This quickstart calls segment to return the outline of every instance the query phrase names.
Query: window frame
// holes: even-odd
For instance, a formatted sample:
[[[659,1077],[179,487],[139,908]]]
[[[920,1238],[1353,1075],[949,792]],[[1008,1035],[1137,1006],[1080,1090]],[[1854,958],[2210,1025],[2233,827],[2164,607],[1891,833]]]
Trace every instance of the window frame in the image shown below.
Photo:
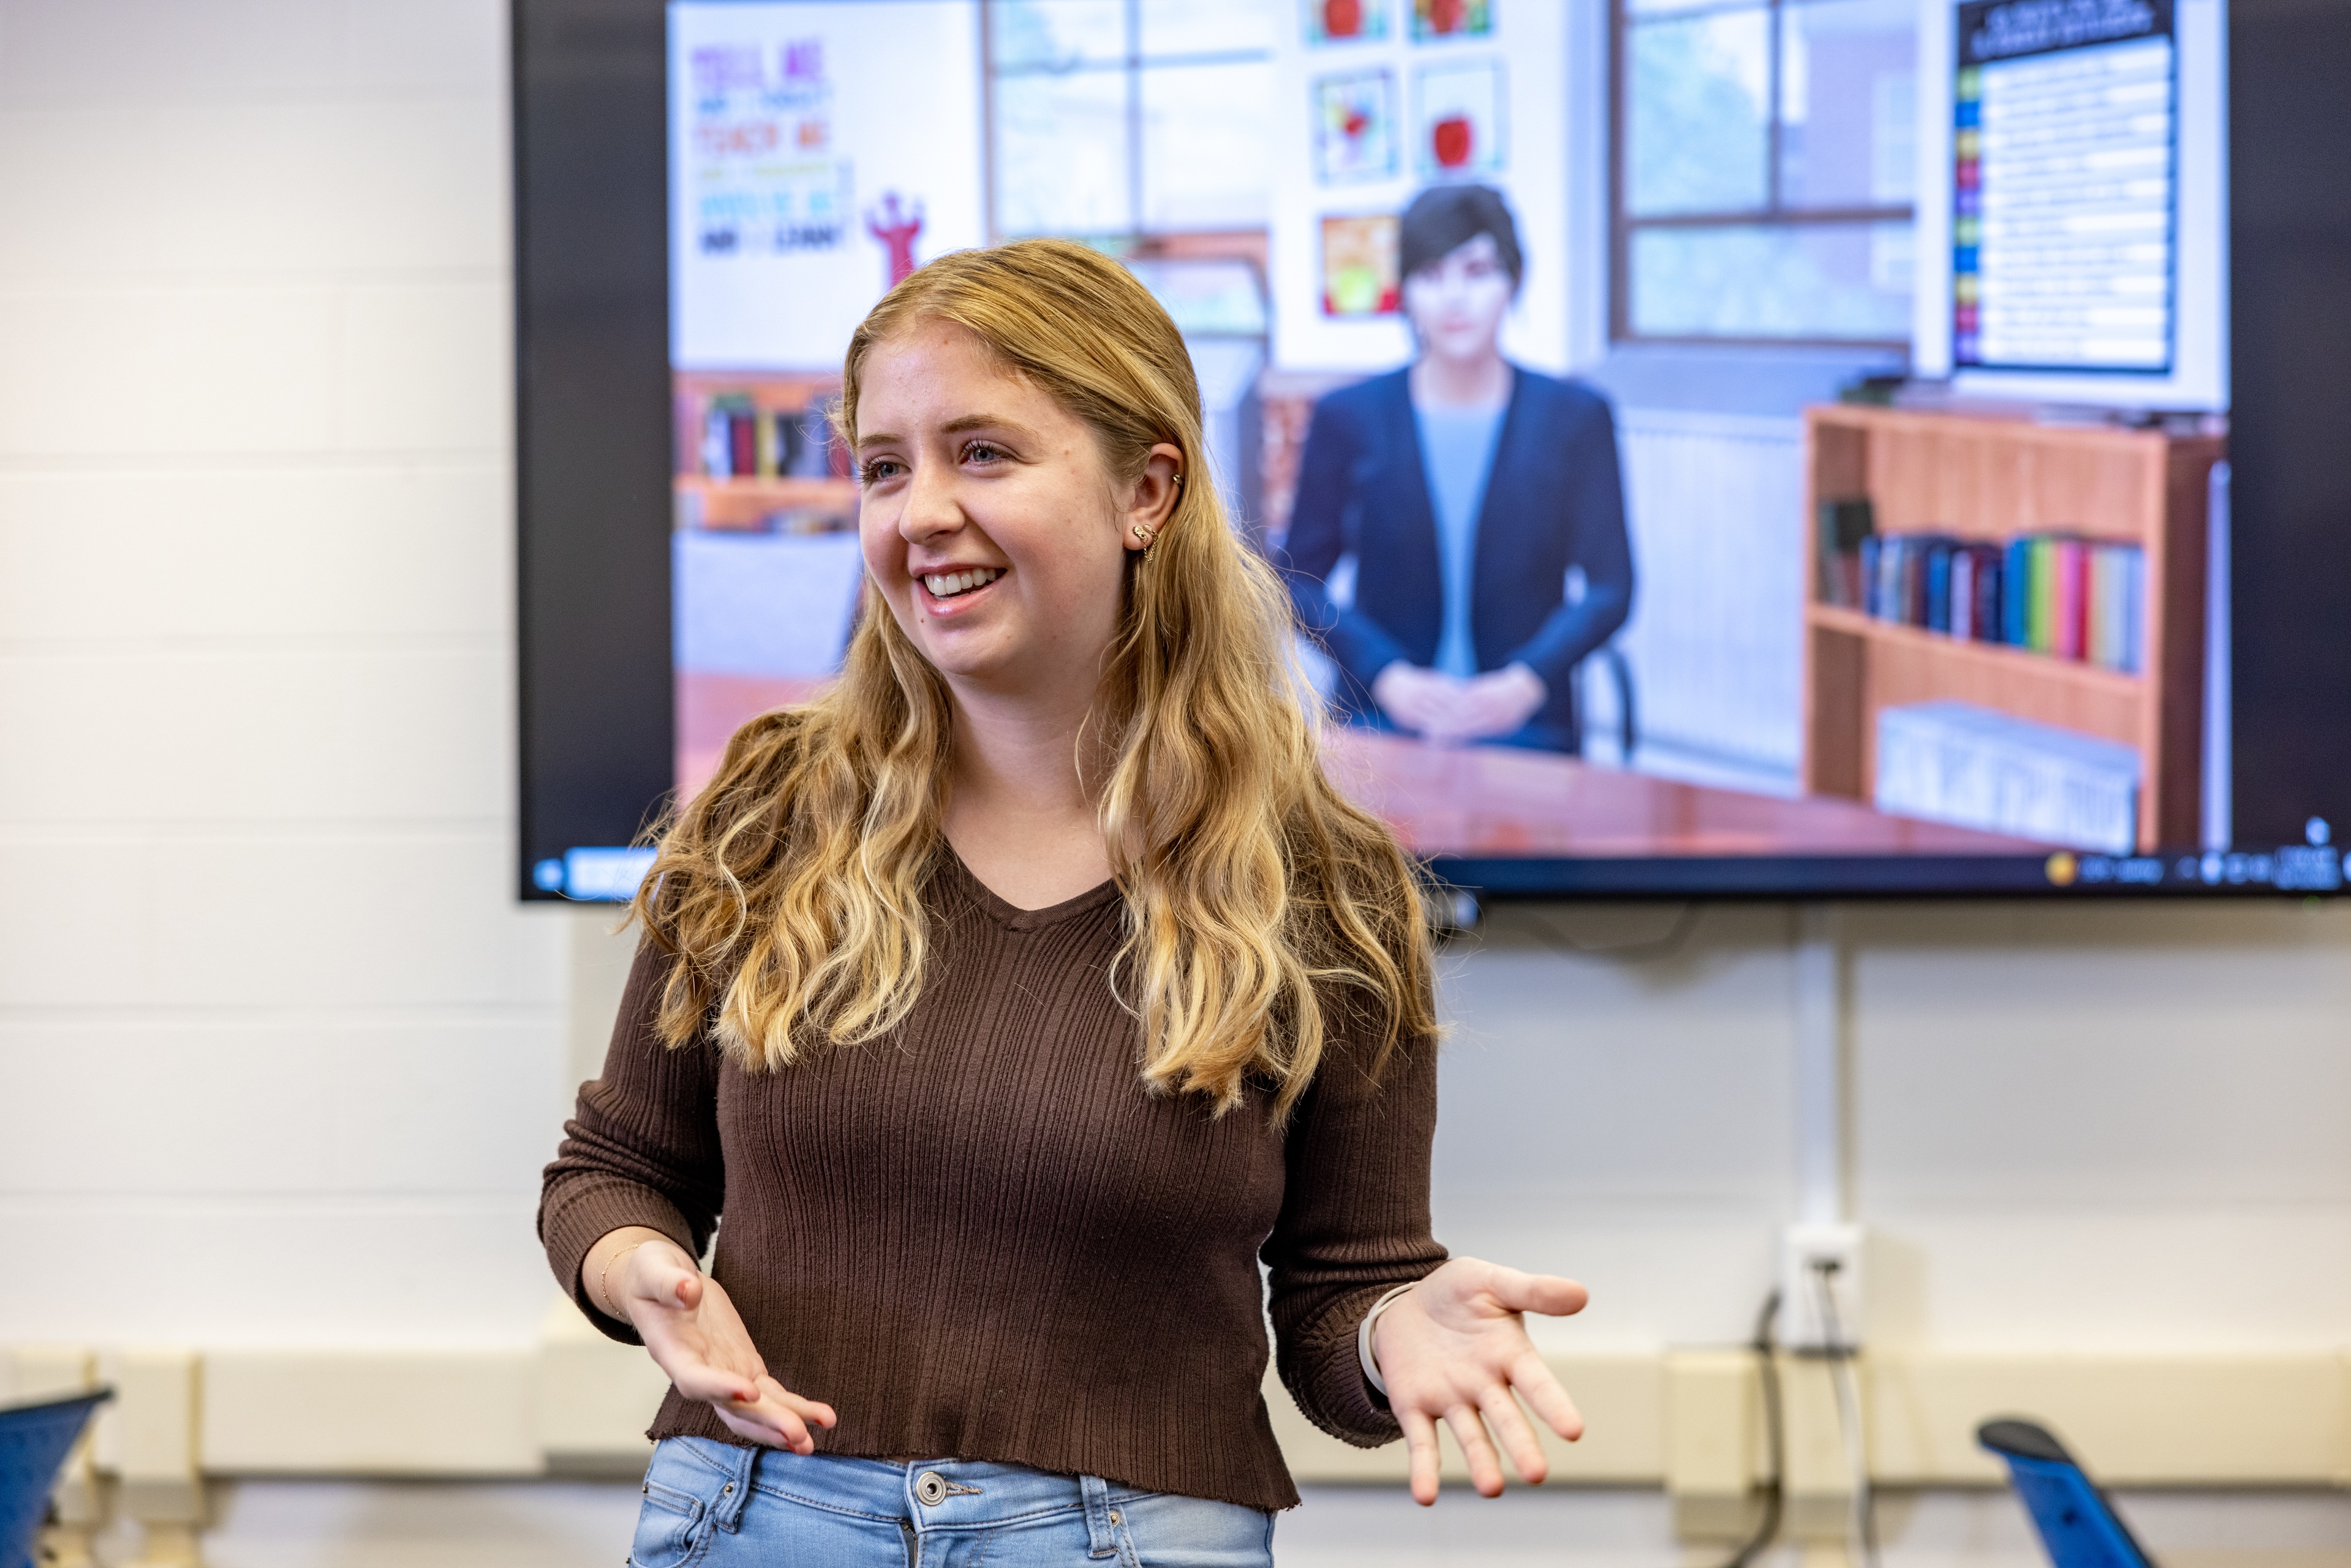
[[[1002,243],[1008,236],[999,221],[998,202],[997,90],[1000,79],[1026,77],[1116,73],[1123,78],[1124,104],[1126,228],[1073,236],[1123,255],[1155,251],[1172,240],[1186,254],[1236,255],[1261,258],[1266,230],[1262,228],[1153,228],[1144,222],[1145,193],[1144,79],[1145,72],[1155,68],[1273,62],[1275,49],[1242,48],[1149,54],[1142,47],[1142,0],[1122,0],[1125,50],[1116,60],[1097,60],[1063,67],[998,67],[995,49],[997,8],[1004,0],[979,0],[984,219],[989,244]],[[1182,246],[1184,240],[1214,242],[1204,252],[1199,245]]]
[[[1907,361],[1914,343],[1910,335],[1884,339],[1824,337],[1646,334],[1633,329],[1631,255],[1634,234],[1641,229],[1746,228],[1798,228],[1835,224],[1917,222],[1917,203],[1812,207],[1791,206],[1781,202],[1782,170],[1783,13],[1809,0],[1712,0],[1670,13],[1675,17],[1733,12],[1762,11],[1767,19],[1766,202],[1763,207],[1637,217],[1627,213],[1628,49],[1632,0],[1608,0],[1608,335],[1611,344],[1738,349],[1783,349],[1900,352]]]

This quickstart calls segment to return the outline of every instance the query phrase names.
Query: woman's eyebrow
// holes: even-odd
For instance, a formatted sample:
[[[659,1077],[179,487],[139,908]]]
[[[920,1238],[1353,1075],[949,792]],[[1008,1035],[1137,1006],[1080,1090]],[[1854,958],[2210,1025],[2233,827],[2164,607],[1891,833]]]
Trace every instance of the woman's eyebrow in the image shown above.
[[[1000,416],[984,413],[962,415],[938,427],[942,434],[956,434],[981,429],[1001,431],[1016,437],[1034,439],[1036,433],[1019,422]],[[861,435],[857,445],[861,450],[880,445],[903,444],[906,438],[893,433],[874,433]]]
[[[937,428],[941,435],[963,435],[968,430],[1003,430],[1008,435],[1036,440],[1038,434],[1015,418],[1005,418],[999,413],[963,413]],[[864,452],[870,446],[899,446],[905,444],[905,438],[888,430],[874,430],[873,434],[858,436],[858,452]]]
[[[992,414],[976,413],[951,420],[940,427],[943,434],[955,434],[980,429],[998,430],[1019,437],[1033,437],[1035,433],[1028,427],[1014,420]]]

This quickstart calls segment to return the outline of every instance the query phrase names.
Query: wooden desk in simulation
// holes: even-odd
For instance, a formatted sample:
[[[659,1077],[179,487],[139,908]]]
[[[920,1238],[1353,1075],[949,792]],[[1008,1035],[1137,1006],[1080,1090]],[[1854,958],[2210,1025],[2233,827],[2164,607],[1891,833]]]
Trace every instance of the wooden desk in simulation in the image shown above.
[[[2045,845],[1880,813],[1859,802],[1830,796],[1784,798],[1687,783],[1594,766],[1552,754],[1491,747],[1439,747],[1399,735],[1334,727],[1324,734],[1331,775],[1352,798],[1395,824],[1408,849],[1420,853],[1566,857],[2038,853]],[[761,711],[809,699],[823,684],[818,679],[736,676],[682,672],[676,677],[678,784],[684,796],[709,779],[734,728]]]

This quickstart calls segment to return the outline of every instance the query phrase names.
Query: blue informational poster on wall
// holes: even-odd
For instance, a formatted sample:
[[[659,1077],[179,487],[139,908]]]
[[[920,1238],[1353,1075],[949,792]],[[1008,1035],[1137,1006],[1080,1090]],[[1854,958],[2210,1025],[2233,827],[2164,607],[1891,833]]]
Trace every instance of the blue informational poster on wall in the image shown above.
[[[2177,66],[2171,0],[1980,0],[1959,6],[1953,106],[1952,346],[1954,365],[1967,368],[2168,373],[2173,364],[2177,212]]]

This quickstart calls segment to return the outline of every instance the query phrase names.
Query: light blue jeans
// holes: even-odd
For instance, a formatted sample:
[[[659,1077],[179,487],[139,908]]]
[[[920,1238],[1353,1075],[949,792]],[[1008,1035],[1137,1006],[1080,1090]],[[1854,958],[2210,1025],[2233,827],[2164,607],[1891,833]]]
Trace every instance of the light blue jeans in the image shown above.
[[[636,1568],[1270,1568],[1273,1515],[1245,1506],[1146,1491],[1008,1464],[942,1459],[907,1464],[745,1448],[690,1436],[660,1440],[649,1466],[630,1562]]]

